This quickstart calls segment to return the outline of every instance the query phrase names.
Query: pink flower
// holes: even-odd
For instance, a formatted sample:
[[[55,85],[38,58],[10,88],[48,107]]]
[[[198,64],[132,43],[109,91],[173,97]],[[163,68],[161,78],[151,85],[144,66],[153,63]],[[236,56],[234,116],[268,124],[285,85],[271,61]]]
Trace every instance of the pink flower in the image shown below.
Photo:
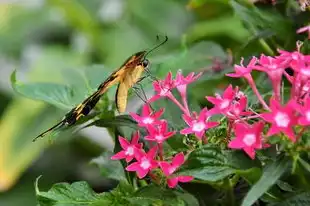
[[[261,117],[266,121],[272,124],[272,125],[267,134],[269,136],[282,132],[288,136],[294,143],[296,139],[292,128],[297,122],[297,118],[295,115],[295,110],[296,104],[294,100],[290,100],[287,104],[288,105],[284,106],[280,105],[280,103],[272,98],[270,101],[270,104],[271,112],[267,113],[261,114]]]
[[[201,111],[198,118],[193,118],[187,115],[183,114],[183,118],[189,127],[190,128],[186,128],[180,131],[181,134],[189,134],[194,133],[200,140],[204,135],[206,130],[213,127],[217,126],[220,123],[216,122],[207,122],[207,121],[209,117],[207,113],[207,109],[205,108],[201,110]]]
[[[298,124],[305,126],[309,126],[310,124],[310,97],[308,97],[308,98],[304,100],[304,104],[303,106],[299,105],[298,105],[297,109],[302,116],[301,115],[298,119]]]
[[[242,66],[236,65],[234,66],[235,72],[235,73],[226,74],[226,76],[239,78],[242,77],[247,78],[245,79],[250,78],[252,78],[250,73],[252,72],[253,66],[255,66],[257,62],[257,58],[256,57],[252,57],[251,61],[250,62],[247,67],[243,66],[243,62],[244,60],[242,57],[240,65]]]
[[[155,141],[160,144],[164,142],[167,139],[175,134],[175,132],[174,131],[170,132],[167,131],[168,127],[168,124],[166,120],[162,120],[160,125],[156,126],[152,125],[149,125],[147,128],[149,134],[146,136],[145,137],[146,140],[151,141]]]
[[[179,181],[180,182],[189,182],[193,180],[194,178],[191,176],[171,176],[184,162],[184,155],[183,153],[179,153],[173,158],[171,163],[165,162],[166,161],[159,162],[159,166],[160,166],[164,174],[166,175],[167,179],[167,183],[170,188],[175,188]]]
[[[126,169],[128,171],[136,171],[137,175],[140,179],[144,178],[147,174],[148,172],[158,167],[157,161],[154,159],[156,155],[157,151],[157,147],[152,147],[147,154],[142,150],[136,150],[135,153],[135,157],[137,161],[127,166]]]
[[[291,52],[283,50],[278,49],[278,52],[281,54],[275,58],[282,60],[283,65],[285,68],[288,67],[294,67],[299,61],[303,61],[305,60],[305,56],[301,53],[299,51],[295,51]]]
[[[210,111],[211,114],[214,114],[221,113],[225,115],[226,113],[230,111],[231,102],[232,102],[235,96],[235,92],[233,89],[231,83],[225,90],[223,93],[222,97],[218,94],[216,94],[216,97],[208,96],[206,97],[208,101],[212,103],[214,106]]]
[[[142,108],[142,115],[140,116],[135,113],[130,113],[131,117],[136,121],[138,122],[138,126],[142,127],[146,127],[150,125],[156,125],[160,124],[160,120],[157,119],[163,114],[164,110],[165,109],[160,109],[160,110],[156,112],[152,112],[151,108],[150,108],[149,104],[144,104],[144,105]]]
[[[254,69],[265,72],[269,76],[269,80],[270,78],[272,84],[275,97],[279,102],[280,99],[280,92],[282,76],[284,72],[284,66],[283,60],[271,57],[272,56],[266,56],[263,54],[262,54],[259,60],[259,65],[253,67]]]
[[[161,98],[162,97],[169,97],[171,95],[171,91],[174,87],[175,89],[175,82],[172,78],[172,74],[170,71],[167,76],[164,80],[154,81],[153,84],[154,89],[156,94],[148,101],[151,102],[152,102]]]
[[[119,139],[120,144],[123,150],[117,153],[111,157],[112,160],[125,159],[126,159],[126,162],[130,162],[133,158],[136,150],[138,149],[138,150],[142,148],[143,144],[142,143],[138,143],[138,141],[140,137],[139,131],[137,131],[137,132],[133,134],[131,139],[131,143],[128,142],[128,140],[120,136],[118,137]]]
[[[236,123],[235,126],[234,130],[236,137],[236,138],[229,142],[228,146],[229,148],[238,149],[242,149],[248,154],[251,159],[255,159],[255,150],[258,149],[262,149],[263,147],[262,140],[262,136],[261,136],[264,126],[263,122],[258,122],[251,126],[250,125],[243,123]],[[265,148],[268,145],[264,145]]]
[[[181,96],[186,96],[186,91],[187,85],[197,80],[202,74],[201,72],[199,73],[195,76],[195,74],[196,73],[192,72],[186,76],[186,77],[182,75],[181,71],[179,70],[176,76],[175,81],[175,85],[178,91],[180,92]]]
[[[310,39],[310,25],[309,25],[302,27],[297,30],[296,33],[300,33],[307,32],[308,34],[308,39]]]

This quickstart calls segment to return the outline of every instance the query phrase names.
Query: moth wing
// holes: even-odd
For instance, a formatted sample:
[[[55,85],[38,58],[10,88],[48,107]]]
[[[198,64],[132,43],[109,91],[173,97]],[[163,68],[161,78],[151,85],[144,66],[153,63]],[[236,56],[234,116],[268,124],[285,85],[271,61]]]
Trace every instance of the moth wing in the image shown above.
[[[115,99],[116,105],[119,112],[120,113],[121,113],[125,112],[127,104],[128,90],[129,89],[126,83],[124,82],[120,82],[117,89]]]

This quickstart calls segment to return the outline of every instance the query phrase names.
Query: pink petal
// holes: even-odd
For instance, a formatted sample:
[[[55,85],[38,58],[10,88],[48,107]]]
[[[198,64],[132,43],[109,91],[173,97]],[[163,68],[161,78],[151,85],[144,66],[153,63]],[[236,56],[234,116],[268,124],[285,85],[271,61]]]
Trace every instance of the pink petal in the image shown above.
[[[183,183],[192,181],[194,178],[195,177],[189,176],[178,176],[178,180],[179,182],[183,182]]]
[[[160,130],[160,132],[163,133],[167,131],[167,124],[168,124],[166,120],[162,120],[160,126],[159,124]]]
[[[213,106],[215,106],[221,103],[222,100],[215,97],[210,96],[206,96],[206,99],[213,104],[215,105]]]
[[[229,99],[233,99],[233,98],[235,94],[235,93],[231,84],[225,89],[225,90],[223,94],[223,96],[226,100],[226,98]]]
[[[170,171],[170,167],[171,167],[169,163],[167,162],[159,162],[159,165],[165,175],[167,176],[171,175],[169,169]]]
[[[297,141],[296,140],[296,138],[294,132],[292,128],[288,127],[289,128],[285,128],[287,129],[282,132],[285,133],[292,141],[293,142]]]
[[[153,114],[153,118],[156,119],[157,119],[164,113],[165,109],[163,108],[161,108],[161,109]]]
[[[207,122],[207,124],[206,122],[207,128],[211,128],[215,127],[219,125],[219,122]]]
[[[201,140],[205,133],[204,129],[203,131],[197,132],[195,132],[195,134],[198,138],[199,139]]]
[[[131,144],[137,144],[139,140],[140,136],[140,133],[138,129],[133,135],[131,140]]]
[[[149,150],[147,154],[147,157],[151,158],[149,159],[154,159],[157,153],[157,148],[158,150],[157,146],[155,146]]]
[[[255,159],[255,150],[251,147],[246,147],[242,149],[248,154],[248,155],[251,159]]]
[[[182,129],[180,132],[180,134],[189,134],[193,133],[192,128],[184,128],[186,129]]]
[[[188,124],[187,125],[191,126],[192,124],[193,119],[190,117],[184,114],[182,116],[184,121]]]
[[[123,151],[125,150],[121,151],[112,156],[111,157],[112,161],[113,160],[123,159],[126,158],[127,155],[125,155],[125,151]]]
[[[135,151],[134,156],[138,161],[140,161],[142,157],[146,156],[145,151],[144,153],[143,149],[140,149],[138,148],[133,151]]]
[[[234,149],[240,149],[244,147],[245,146],[241,139],[236,137],[236,138],[229,142],[228,147]]]
[[[175,156],[172,160],[172,166],[178,168],[183,164],[185,160],[184,159],[184,155],[181,151],[181,153],[179,153],[176,155]]]
[[[199,116],[198,121],[205,121],[206,120],[207,110],[208,112],[207,108],[203,108],[200,113]]]
[[[140,163],[139,162],[135,162],[129,165],[125,168],[127,171],[137,171],[140,167]]]
[[[137,172],[137,176],[141,179],[145,177],[147,175],[148,171],[149,170],[145,170],[141,168],[140,168],[135,172]]]
[[[142,118],[138,115],[134,113],[131,112],[129,113],[132,118],[137,122],[139,123],[139,121],[140,123]]]
[[[175,188],[178,183],[178,177],[175,177],[167,179],[167,183],[170,189],[171,188]]]
[[[280,132],[279,128],[273,125],[272,125],[267,133],[267,136],[272,136],[272,135],[280,133]]]
[[[119,142],[122,148],[126,150],[127,148],[130,144],[127,139],[124,138],[120,136],[118,137],[119,141]]]
[[[165,136],[165,140],[166,139],[174,135],[176,132],[172,131],[173,132],[169,132],[164,135]]]
[[[127,163],[133,160],[133,156],[127,156],[125,159]]]
[[[145,116],[149,116],[152,112],[150,107],[149,104],[144,104],[142,108],[142,114],[145,118]]]

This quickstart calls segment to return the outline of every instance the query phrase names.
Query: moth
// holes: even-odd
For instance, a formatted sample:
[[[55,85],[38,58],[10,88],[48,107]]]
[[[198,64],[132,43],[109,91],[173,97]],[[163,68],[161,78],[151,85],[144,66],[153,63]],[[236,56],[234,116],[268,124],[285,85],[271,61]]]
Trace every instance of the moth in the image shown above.
[[[111,86],[118,84],[117,90],[115,96],[115,102],[119,113],[123,113],[125,111],[127,104],[128,92],[135,84],[143,79],[142,75],[145,71],[149,73],[148,69],[149,65],[149,60],[146,58],[148,54],[165,43],[168,39],[167,35],[164,41],[154,47],[148,51],[141,51],[134,54],[127,59],[119,69],[115,70],[104,82],[100,84],[96,91],[87,98],[81,103],[75,107],[65,115],[61,121],[39,135],[32,140],[35,141],[39,138],[44,136],[53,130],[60,128],[64,126],[70,126],[75,124],[77,120],[84,116],[87,116],[90,112],[96,105],[102,96]]]

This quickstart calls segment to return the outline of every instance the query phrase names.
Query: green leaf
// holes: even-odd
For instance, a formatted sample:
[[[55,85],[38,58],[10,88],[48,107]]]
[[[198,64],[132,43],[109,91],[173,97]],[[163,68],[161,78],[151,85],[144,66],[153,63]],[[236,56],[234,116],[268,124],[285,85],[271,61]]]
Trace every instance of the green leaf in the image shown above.
[[[235,11],[236,15],[240,16],[241,19],[247,23],[247,25],[252,32],[257,35],[263,31],[264,32],[268,31],[273,33],[276,37],[285,41],[292,38],[292,35],[294,35],[292,27],[291,22],[274,9],[259,9],[252,5],[247,7],[240,4],[235,1],[231,1],[232,6]],[[274,24],[275,21],[278,24]]]
[[[173,192],[173,190],[170,190],[153,185],[149,185],[142,188],[141,188],[133,194],[132,195],[132,196],[127,198],[128,201],[134,205],[154,205],[152,204],[159,205],[170,205],[181,206],[186,205],[184,201]]]
[[[117,116],[107,116],[95,121],[88,125],[89,126],[96,126],[100,127],[113,128],[123,126],[129,127],[135,129],[139,129],[136,122],[128,115],[121,115]]]
[[[92,159],[91,163],[94,164],[96,164],[99,168],[101,172],[101,174],[105,177],[121,181],[122,180],[127,182],[123,166],[122,165],[119,160],[111,160],[111,156],[115,155],[111,152],[104,152],[103,154],[96,158]]]
[[[89,205],[93,206],[114,205],[126,205],[131,206],[130,202],[127,199],[127,198],[132,196],[134,192],[134,191],[133,187],[126,182],[120,181],[119,185],[116,188],[109,192],[104,193],[100,198],[99,200]]]
[[[243,27],[242,23],[238,17],[233,15],[227,16],[223,16],[223,14],[221,18],[209,19],[205,21],[198,22],[192,26],[191,26],[187,32],[187,38],[189,42],[194,42],[198,40],[200,40],[204,38],[212,38],[220,36],[224,36],[232,39],[236,41],[237,42],[242,42],[250,36],[249,32]]]
[[[287,169],[290,164],[290,159],[284,156],[281,156],[278,158],[273,162],[269,165],[267,166],[258,182],[254,185],[253,185],[251,189],[247,194],[242,203],[242,206],[250,206],[254,204],[264,193],[268,191],[269,188],[277,182],[277,181]]]
[[[298,160],[303,167],[309,172],[310,172],[310,164],[301,158],[299,156]]]
[[[206,181],[215,182],[221,180],[230,175],[241,171],[246,172],[249,168],[257,166],[257,162],[253,161],[248,161],[249,158],[242,154],[238,152],[235,153],[222,151],[219,147],[210,145],[204,145],[203,147],[196,150],[191,153],[190,154],[184,166],[180,169],[179,174],[193,176],[197,179]],[[246,163],[243,165],[240,163],[242,162]],[[238,155],[235,157],[233,156]]]
[[[49,205],[58,206],[73,206],[71,205],[87,206],[99,200],[99,198],[103,196],[102,195],[96,194],[90,187],[87,183],[83,181],[70,184],[66,183],[60,183],[53,185],[53,187],[47,192],[43,192],[39,191],[38,184],[38,179],[40,178],[37,178],[36,183],[36,194],[38,202],[41,206],[51,206]]]
[[[297,206],[295,205],[302,206],[306,206],[310,205],[310,192],[301,192],[303,193],[298,193],[292,196],[291,196],[283,201],[282,201],[279,203],[274,204],[270,204],[270,206]]]
[[[71,99],[73,98],[73,91],[68,87],[67,86],[54,83],[32,83],[24,84],[16,81],[16,71],[14,71],[11,75],[11,81],[13,89],[18,93],[22,95],[31,99],[38,100],[42,100],[46,102],[50,103],[60,108],[67,109],[71,109],[69,108],[73,107]]]

